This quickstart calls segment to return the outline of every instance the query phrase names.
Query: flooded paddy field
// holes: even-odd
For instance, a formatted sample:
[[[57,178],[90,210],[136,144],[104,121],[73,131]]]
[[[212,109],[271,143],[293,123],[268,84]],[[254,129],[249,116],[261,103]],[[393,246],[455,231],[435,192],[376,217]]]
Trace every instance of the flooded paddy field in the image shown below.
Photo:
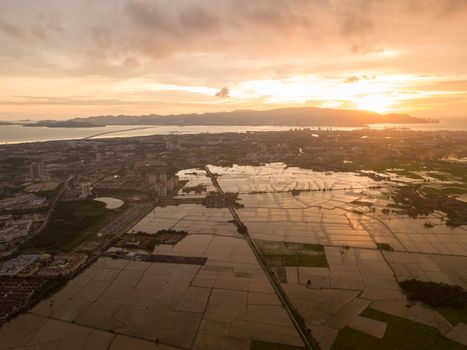
[[[137,224],[132,228],[130,232],[136,232],[140,231],[145,233],[154,234],[161,230],[170,230],[185,231],[191,234],[212,234],[228,236],[238,236],[236,228],[232,223],[232,216],[227,208],[207,208],[198,204],[182,204],[175,206],[157,207]]]
[[[244,235],[238,233],[230,208],[208,208],[200,204],[185,204],[157,207],[128,231],[129,236],[139,232],[155,236],[161,229],[184,233],[183,238],[173,244],[156,244],[152,253],[158,256],[198,257],[207,259],[204,264],[150,262],[102,257],[88,269],[69,282],[66,287],[0,329],[0,342],[6,349],[39,348],[127,349],[131,348],[164,349],[249,349],[256,340],[302,347],[302,340],[265,270],[278,280],[286,296],[322,349],[339,348],[348,333],[385,343],[396,327],[393,321],[408,322],[431,333],[442,344],[467,345],[464,321],[420,302],[409,301],[399,285],[400,281],[411,279],[446,283],[467,288],[467,226],[447,227],[444,212],[438,211],[414,218],[399,212],[392,197],[393,189],[407,183],[424,181],[427,175],[432,186],[442,186],[452,180],[438,179],[429,172],[419,174],[420,180],[395,173],[382,181],[357,173],[316,172],[275,163],[258,166],[209,167],[223,192],[237,193],[240,206],[234,210],[263,258],[258,260]],[[204,170],[188,169],[178,173],[187,185],[200,191],[179,191],[177,198],[204,198],[209,192],[218,191]]]
[[[304,345],[292,322],[246,241],[238,234],[227,209],[210,209],[197,205],[181,205],[156,208],[130,231],[140,231],[153,232],[160,229],[185,229],[190,233],[175,245],[158,245],[153,252],[158,255],[206,257],[208,261],[203,265],[156,263],[121,259],[101,258],[87,270],[68,283],[66,287],[51,297],[43,301],[7,329],[0,330],[0,340],[4,339],[17,348],[26,344],[43,344],[44,339],[63,348],[70,345],[69,338],[81,335],[74,340],[82,345],[88,344],[99,336],[103,345],[94,344],[93,349],[105,349],[111,344],[111,349],[138,348],[145,345],[149,349],[176,349],[180,348],[209,349],[249,349],[253,341],[262,341],[300,346]],[[23,341],[12,339],[10,332],[19,331],[25,336]],[[51,322],[66,329],[61,333],[55,332],[47,325]],[[34,326],[22,324],[28,319],[34,319]]]
[[[209,167],[218,176],[217,180],[224,191],[239,193],[240,202],[244,207],[236,210],[241,220],[246,226],[250,235],[261,249],[265,242],[322,245],[328,266],[318,263],[314,266],[307,261],[301,266],[289,257],[281,259],[283,272],[278,275],[284,290],[324,350],[340,342],[339,334],[350,331],[383,340],[389,326],[388,322],[361,316],[375,310],[429,327],[443,339],[452,339],[466,345],[467,339],[455,336],[464,325],[448,319],[435,309],[418,302],[409,302],[397,282],[409,279],[442,283],[467,287],[467,226],[447,227],[443,212],[411,217],[396,211],[391,191],[399,185],[428,183],[435,188],[450,185],[459,185],[458,180],[427,171],[403,175],[399,172],[375,173],[326,173],[287,167],[282,163],[259,166]],[[276,258],[270,267],[275,274],[279,272]],[[268,252],[260,249],[268,261]],[[375,181],[377,176],[383,181]]]
[[[195,168],[193,169],[187,169],[179,171],[177,175],[180,181],[188,181],[183,188],[183,189],[178,192],[176,198],[202,198],[206,197],[207,193],[213,192],[217,192],[217,189],[215,188],[207,174],[206,170],[202,169]]]

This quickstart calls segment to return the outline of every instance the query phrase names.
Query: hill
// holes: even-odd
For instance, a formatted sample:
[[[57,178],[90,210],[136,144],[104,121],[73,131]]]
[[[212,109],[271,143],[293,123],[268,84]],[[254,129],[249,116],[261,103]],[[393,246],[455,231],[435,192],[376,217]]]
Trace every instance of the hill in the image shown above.
[[[347,126],[351,127],[362,126],[375,123],[401,123],[405,124],[418,123],[429,123],[434,121],[414,117],[404,114],[387,114],[385,115],[367,111],[349,110],[327,109],[308,107],[302,107],[300,108],[284,108],[261,111],[253,110],[238,110],[230,112],[224,112],[195,114],[161,115],[155,114],[136,116],[131,116],[123,115],[115,116],[111,115],[72,119],[71,122],[82,123],[88,123],[94,125],[275,125],[298,126]]]
[[[38,127],[61,128],[85,128],[90,127],[103,126],[102,124],[90,123],[90,122],[74,120],[62,121],[53,121],[47,120],[45,121],[40,121],[35,123],[25,124],[22,126],[29,127]]]

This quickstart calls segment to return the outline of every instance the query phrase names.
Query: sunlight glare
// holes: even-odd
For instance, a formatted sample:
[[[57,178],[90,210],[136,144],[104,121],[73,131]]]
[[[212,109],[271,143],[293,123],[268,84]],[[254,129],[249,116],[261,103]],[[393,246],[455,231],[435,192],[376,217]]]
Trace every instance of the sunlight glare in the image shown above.
[[[391,105],[392,103],[391,99],[387,96],[383,95],[369,95],[355,101],[357,108],[363,110],[380,113],[386,113]]]

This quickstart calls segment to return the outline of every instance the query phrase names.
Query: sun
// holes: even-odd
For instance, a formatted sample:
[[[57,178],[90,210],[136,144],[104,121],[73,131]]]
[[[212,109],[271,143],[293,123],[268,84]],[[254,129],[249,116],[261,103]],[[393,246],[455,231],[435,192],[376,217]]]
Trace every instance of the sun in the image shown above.
[[[390,97],[380,94],[382,95],[371,95],[363,97],[355,102],[358,109],[365,110],[373,112],[382,113],[387,113],[392,103]]]

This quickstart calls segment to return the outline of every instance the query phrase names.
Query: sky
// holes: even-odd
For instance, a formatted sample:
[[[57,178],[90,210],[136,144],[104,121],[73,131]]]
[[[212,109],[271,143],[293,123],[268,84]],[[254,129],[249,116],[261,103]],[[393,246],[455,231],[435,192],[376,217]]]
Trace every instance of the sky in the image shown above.
[[[369,110],[383,113],[406,113],[416,116],[435,118],[454,117],[467,122],[467,0],[133,0],[0,0],[0,120],[36,119],[66,119],[80,116],[107,115],[175,114],[301,106]]]

